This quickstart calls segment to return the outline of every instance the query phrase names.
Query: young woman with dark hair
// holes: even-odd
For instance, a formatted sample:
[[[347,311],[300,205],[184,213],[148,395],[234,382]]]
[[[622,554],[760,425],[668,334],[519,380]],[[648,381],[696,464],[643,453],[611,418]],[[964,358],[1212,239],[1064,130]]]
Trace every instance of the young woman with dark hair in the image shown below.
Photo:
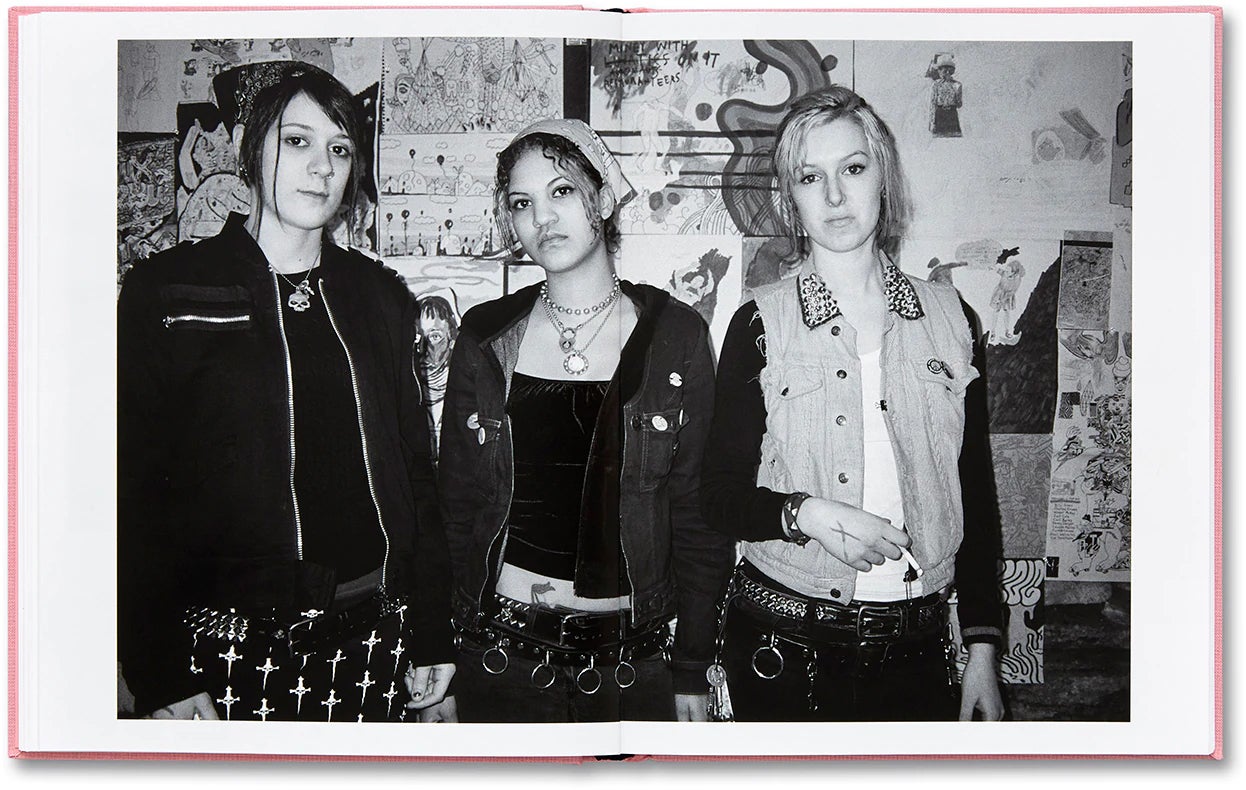
[[[331,244],[325,228],[358,199],[366,137],[359,127],[350,94],[333,76],[303,63],[268,65],[263,82],[250,81],[235,99],[246,108],[235,136],[242,178],[251,190],[251,216],[232,215],[219,235],[193,245],[184,244],[135,266],[124,282],[118,306],[119,572],[119,653],[138,714],[161,718],[356,721],[387,721],[441,701],[454,670],[448,603],[448,554],[436,504],[428,426],[415,373],[418,306],[403,282],[379,263]]]
[[[1000,613],[996,574],[999,535],[986,433],[984,385],[975,366],[971,329],[954,288],[907,277],[892,260],[911,213],[895,138],[874,109],[850,89],[834,86],[797,99],[779,127],[774,157],[781,207],[799,264],[797,276],[760,287],[732,319],[721,355],[714,420],[703,465],[703,508],[707,522],[744,543],[725,609],[720,656],[738,720],[934,720],[1003,715],[996,674]],[[959,701],[954,696],[947,635],[947,599],[955,588],[961,629],[969,653]]]
[[[707,325],[695,312],[659,289],[618,279],[614,257],[619,248],[618,209],[631,189],[600,137],[580,121],[548,120],[525,129],[498,157],[496,212],[505,240],[545,270],[545,282],[473,308],[464,317],[452,359],[441,434],[440,484],[454,572],[454,615],[460,643],[456,695],[460,720],[531,722],[705,719],[715,606],[733,564],[733,541],[706,528],[698,507],[699,468],[713,400],[713,368]]]

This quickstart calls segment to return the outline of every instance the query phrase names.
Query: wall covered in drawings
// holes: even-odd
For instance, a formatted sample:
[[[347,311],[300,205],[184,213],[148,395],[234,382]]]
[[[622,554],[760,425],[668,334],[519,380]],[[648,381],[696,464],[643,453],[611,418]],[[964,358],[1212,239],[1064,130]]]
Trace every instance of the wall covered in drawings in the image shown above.
[[[731,315],[758,285],[791,276],[796,263],[781,232],[770,155],[776,126],[793,96],[836,82],[853,87],[875,107],[895,132],[913,193],[917,220],[895,257],[906,274],[954,284],[975,317],[985,353],[996,485],[1002,520],[1009,625],[1005,664],[1010,682],[1041,683],[1043,586],[1053,582],[1128,582],[1130,575],[1132,60],[1128,42],[802,41],[681,40],[657,41],[396,36],[391,38],[127,41],[118,49],[118,277],[136,260],[176,243],[214,235],[230,212],[249,211],[232,143],[235,98],[249,70],[271,60],[304,60],[332,72],[357,96],[359,115],[373,134],[365,215],[342,222],[337,239],[383,258],[424,301],[428,358],[423,370],[435,402],[460,318],[469,307],[540,280],[540,270],[504,249],[492,214],[495,157],[517,130],[542,117],[580,117],[599,131],[638,193],[621,211],[621,276],[666,288],[702,313],[719,345]]]

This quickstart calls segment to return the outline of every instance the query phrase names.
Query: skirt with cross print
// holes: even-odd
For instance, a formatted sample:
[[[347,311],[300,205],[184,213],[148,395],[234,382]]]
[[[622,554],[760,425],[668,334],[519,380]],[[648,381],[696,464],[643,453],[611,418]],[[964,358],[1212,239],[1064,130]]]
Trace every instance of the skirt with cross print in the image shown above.
[[[412,634],[404,625],[407,612],[405,607],[378,621],[370,633],[350,637],[312,653],[292,654],[286,641],[244,629],[193,627],[191,635],[194,642],[187,668],[211,696],[221,720],[353,722],[402,721],[409,716],[404,704],[410,699],[403,681]]]

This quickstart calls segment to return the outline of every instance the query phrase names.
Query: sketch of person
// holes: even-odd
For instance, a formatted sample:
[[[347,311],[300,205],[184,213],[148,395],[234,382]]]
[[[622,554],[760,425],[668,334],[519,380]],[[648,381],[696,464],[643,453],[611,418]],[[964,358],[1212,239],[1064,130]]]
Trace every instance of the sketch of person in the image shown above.
[[[1078,360],[1070,364],[1077,381],[1076,387],[1081,394],[1082,414],[1086,415],[1087,407],[1099,395],[1116,391],[1116,378],[1113,367],[1119,358],[1120,333],[1115,331],[1089,330],[1057,330],[1059,343]]]
[[[713,248],[701,256],[696,263],[683,269],[674,271],[666,288],[677,299],[694,308],[708,324],[712,324],[717,300],[717,286],[726,272],[730,262],[730,258],[721,254],[717,248]]]
[[[1011,315],[1015,307],[1015,296],[1025,272],[1024,266],[1016,257],[1019,253],[1019,248],[1004,249],[997,258],[994,270],[1000,275],[1000,280],[991,296],[990,307],[995,311],[993,324],[990,333],[988,345],[1015,345],[1021,335],[1013,335]]]
[[[182,104],[178,110],[179,127],[184,135],[176,158],[181,185],[177,196],[179,238],[183,240],[209,238],[219,233],[231,212],[247,213],[250,208],[250,191],[237,174],[237,158],[227,120],[215,105],[205,104]]]
[[[231,142],[230,135],[223,122],[216,118],[217,124],[209,130],[205,130],[199,117],[195,117],[179,150],[178,162],[184,186],[193,191],[204,177],[217,173],[232,172],[237,168],[236,159]]]
[[[659,133],[669,125],[671,109],[663,96],[655,96],[643,102],[635,111],[634,120],[640,133],[642,151],[636,157],[636,169],[638,173],[659,173],[674,166],[673,176],[678,177],[678,163],[670,164],[665,157],[670,148],[670,138],[663,138]]]
[[[931,93],[931,113],[929,127],[935,137],[961,137],[962,133],[959,118],[959,109],[962,105],[962,84],[952,77],[956,70],[954,56],[950,53],[937,53],[926,71],[925,76],[933,81]]]
[[[439,444],[442,409],[448,378],[450,356],[459,332],[459,315],[454,305],[457,301],[457,295],[449,289],[417,296],[419,307],[417,344],[418,376],[424,391],[424,402],[429,412],[434,454],[436,460]]]

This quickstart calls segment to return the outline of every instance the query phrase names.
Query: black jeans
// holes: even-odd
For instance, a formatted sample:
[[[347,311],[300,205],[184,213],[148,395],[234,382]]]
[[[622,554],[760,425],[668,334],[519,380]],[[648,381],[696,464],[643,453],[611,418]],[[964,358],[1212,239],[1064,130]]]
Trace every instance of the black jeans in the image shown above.
[[[737,597],[729,603],[725,619],[721,659],[737,721],[949,721],[958,718],[959,704],[949,671],[946,634],[942,632],[914,640],[885,643],[840,643],[808,638],[789,620],[772,615]]]

